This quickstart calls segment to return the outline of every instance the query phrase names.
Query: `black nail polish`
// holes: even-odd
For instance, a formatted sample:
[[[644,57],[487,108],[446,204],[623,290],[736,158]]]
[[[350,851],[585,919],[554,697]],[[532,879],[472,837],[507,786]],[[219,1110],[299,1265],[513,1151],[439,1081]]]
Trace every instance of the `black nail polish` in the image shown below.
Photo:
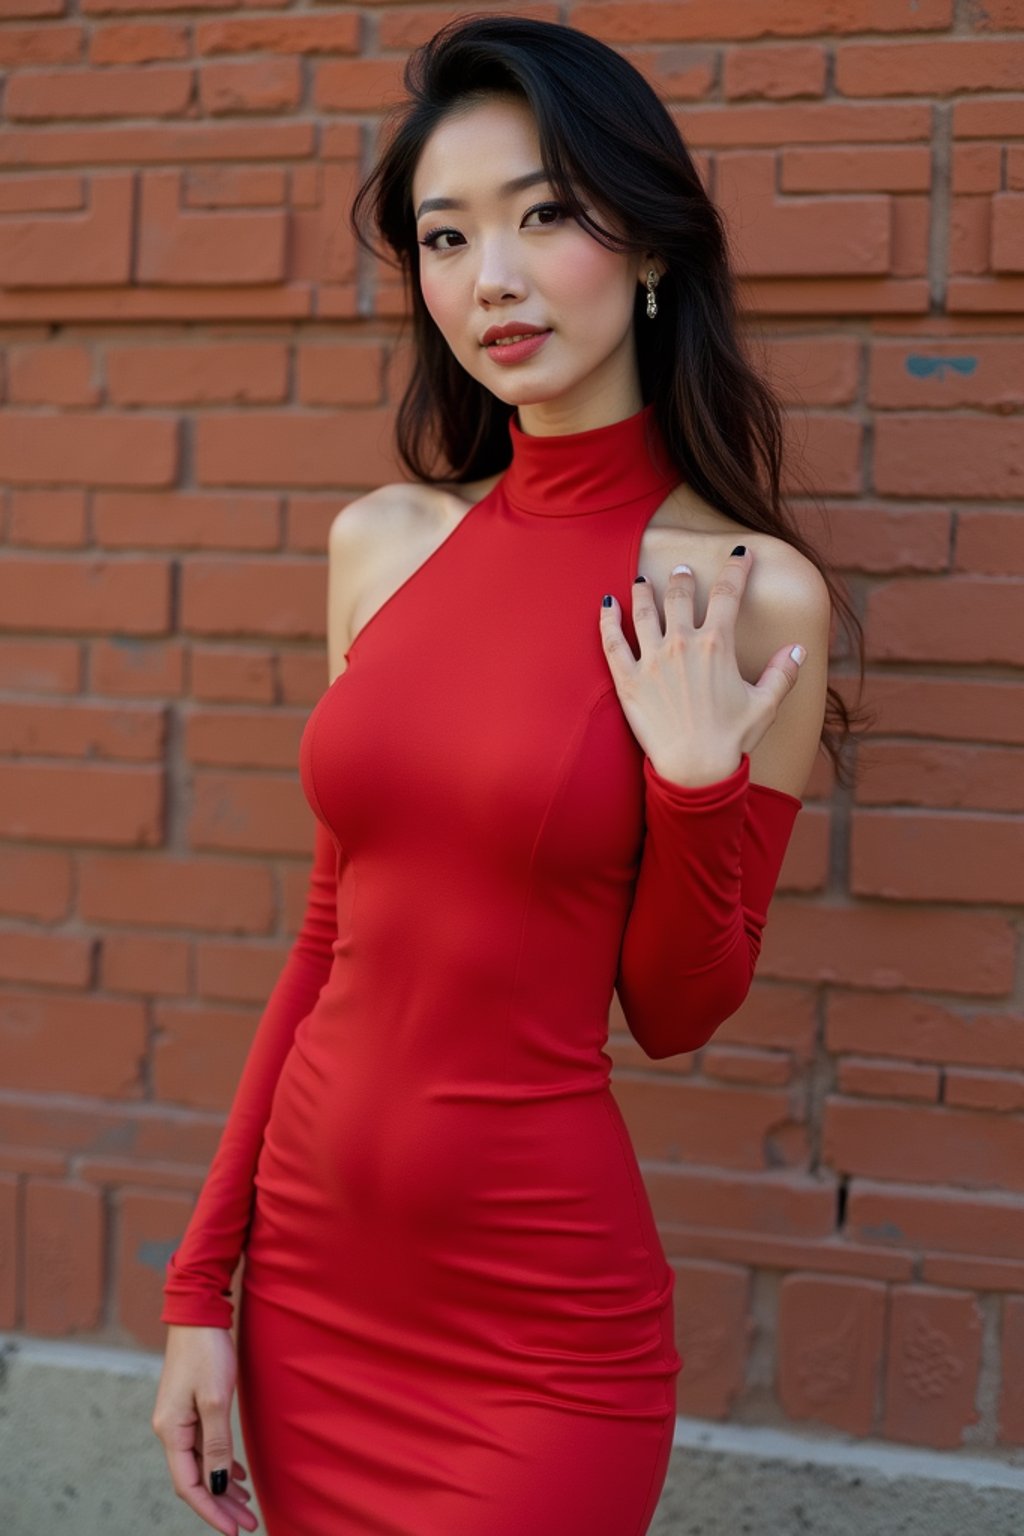
[[[212,1493],[216,1495],[222,1494],[226,1491],[228,1483],[228,1473],[226,1469],[217,1469],[212,1472],[210,1481]]]
[[[607,607],[612,605],[613,599],[611,594],[605,594],[602,599],[602,605]]]
[[[644,582],[646,582],[646,577],[642,575],[637,575],[634,579],[634,584]]]
[[[736,545],[731,552],[731,556],[741,556],[745,554],[747,548],[743,545]]]

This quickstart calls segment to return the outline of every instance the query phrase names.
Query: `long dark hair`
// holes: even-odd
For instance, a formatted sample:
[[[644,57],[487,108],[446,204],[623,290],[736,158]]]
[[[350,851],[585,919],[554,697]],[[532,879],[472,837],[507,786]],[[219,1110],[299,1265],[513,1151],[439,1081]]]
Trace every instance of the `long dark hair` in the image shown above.
[[[566,210],[609,250],[655,253],[667,268],[657,290],[658,322],[645,321],[645,290],[637,283],[634,330],[643,404],[651,402],[669,453],[693,491],[741,525],[785,539],[818,566],[855,650],[863,683],[863,630],[847,596],[815,549],[791,523],[780,494],[783,445],[782,411],[776,395],[745,354],[724,224],[666,107],[642,75],[618,52],[571,26],[507,14],[464,15],[445,25],[407,58],[403,79],[409,99],[390,108],[383,125],[384,148],[354,198],[349,221],[359,244],[390,266],[397,265],[372,242],[371,226],[398,260],[412,313],[413,367],[396,418],[397,450],[404,464],[421,483],[460,483],[493,476],[509,466],[511,451],[507,422],[513,411],[459,364],[426,307],[421,291],[411,184],[420,154],[431,133],[447,115],[499,94],[528,102],[537,125],[544,170]],[[861,712],[829,685],[821,740],[843,784],[849,779],[841,751]],[[591,218],[576,188],[615,215],[630,237],[624,240]]]

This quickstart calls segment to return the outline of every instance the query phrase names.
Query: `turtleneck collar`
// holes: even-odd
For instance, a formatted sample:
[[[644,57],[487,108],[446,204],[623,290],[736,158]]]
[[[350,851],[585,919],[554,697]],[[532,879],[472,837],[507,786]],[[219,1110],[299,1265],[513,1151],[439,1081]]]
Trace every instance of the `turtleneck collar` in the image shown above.
[[[518,424],[518,410],[507,420],[513,455],[501,482],[508,501],[519,510],[546,515],[561,516],[595,512],[642,500],[663,487],[666,493],[682,479],[671,459],[656,421],[653,402],[627,418],[596,428],[566,434],[538,435],[525,433]]]

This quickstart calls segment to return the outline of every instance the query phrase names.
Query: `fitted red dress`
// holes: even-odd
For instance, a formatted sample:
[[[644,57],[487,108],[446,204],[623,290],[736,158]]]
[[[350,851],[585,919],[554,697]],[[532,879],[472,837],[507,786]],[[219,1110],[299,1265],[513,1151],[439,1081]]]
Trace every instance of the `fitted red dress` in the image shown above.
[[[260,1021],[217,1151],[185,1233],[167,1268],[163,1322],[231,1326],[231,1276],[244,1251],[237,1347],[239,1405],[248,1463],[269,1536],[643,1536],[666,1476],[674,1423],[673,1283],[626,1127],[609,1087],[608,1018],[614,988],[633,1036],[653,1059],[698,1048],[744,999],[799,798],[749,782],[749,758],[722,782],[686,789],[655,773],[624,718],[599,637],[601,595],[615,593],[633,649],[631,591],[643,529],[678,481],[649,407],[606,427],[554,437],[529,436],[510,418],[511,463],[499,481],[357,633],[341,674],[313,707],[300,742],[300,778],[315,819],[315,851],[305,920]]]

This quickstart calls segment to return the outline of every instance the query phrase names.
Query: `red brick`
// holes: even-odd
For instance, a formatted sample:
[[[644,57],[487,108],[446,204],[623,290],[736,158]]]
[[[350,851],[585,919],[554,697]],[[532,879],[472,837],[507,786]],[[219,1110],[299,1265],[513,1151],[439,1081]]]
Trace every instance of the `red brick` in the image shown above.
[[[11,545],[32,548],[81,548],[87,541],[86,499],[82,490],[37,490],[21,489],[11,491],[9,498],[10,514],[8,541]]]
[[[169,571],[162,562],[128,558],[117,561],[92,560],[88,562],[26,555],[7,559],[0,567],[0,606],[7,628],[52,629],[54,611],[60,613],[61,629],[83,633],[160,634],[168,629],[170,594]],[[10,414],[0,417],[0,434],[15,418]],[[40,588],[45,590],[47,601],[45,607],[40,602]],[[70,443],[69,454],[78,445]],[[97,434],[114,441],[109,434]]]
[[[246,551],[273,551],[280,545],[279,512],[276,498],[181,492],[133,493],[133,491],[98,493],[93,497],[93,522],[96,544],[107,548],[214,549]]]
[[[308,122],[233,124],[222,123],[182,122],[149,129],[142,125],[87,128],[43,128],[20,132],[6,130],[0,138],[0,166],[49,165],[164,164],[170,155],[179,164],[197,161],[292,159],[313,154],[315,126]]]
[[[933,508],[876,506],[835,502],[827,508],[827,524],[823,529],[816,507],[795,508],[797,525],[829,562],[841,570],[888,574],[900,571],[943,571],[949,563],[952,515],[948,509]]]
[[[814,994],[811,989],[785,986],[755,979],[746,999],[737,1012],[721,1025],[714,1038],[719,1045],[737,1044],[782,1050],[792,1053],[800,1062],[810,1060],[814,1053],[817,1026]]]
[[[939,1098],[940,1080],[938,1068],[906,1063],[895,1063],[852,1057],[840,1061],[837,1070],[837,1086],[840,1093],[860,1096],[937,1102]]]
[[[0,223],[0,271],[8,288],[36,288],[57,285],[124,284],[130,279],[133,195],[130,177],[120,173],[92,176],[88,207],[64,217],[9,218]],[[0,459],[6,463],[6,454],[0,452]]]
[[[20,1193],[20,1180],[4,1172],[0,1177],[0,1327],[12,1331],[20,1326],[20,1302],[18,1278],[18,1236]]]
[[[849,1186],[845,1230],[849,1239],[866,1244],[888,1244],[902,1249],[927,1250],[963,1255],[983,1254],[1012,1261],[1024,1260],[1024,1227],[1019,1196],[895,1183],[877,1183],[854,1177]]]
[[[279,210],[215,213],[181,211],[181,173],[177,171],[146,171],[142,177],[137,276],[143,283],[172,284],[265,283],[282,281],[285,275],[285,214]]]
[[[158,1031],[152,1050],[152,1079],[154,1092],[160,1100],[195,1109],[225,1112],[230,1106],[261,1011],[182,1005],[161,1001],[153,1005]]]
[[[56,988],[81,989],[88,984],[90,974],[91,946],[89,940],[45,932],[0,931],[0,978],[52,986]],[[17,1041],[16,1046],[20,1047],[23,1042]]]
[[[922,95],[940,96],[969,91],[1019,90],[1024,74],[1024,42],[947,40],[919,42],[887,41],[883,44],[845,44],[836,49],[835,82],[838,93],[855,96]]]
[[[884,1280],[909,1280],[915,1271],[913,1256],[877,1247],[859,1245],[839,1239],[808,1241],[766,1236],[762,1233],[735,1232],[722,1229],[676,1226],[663,1229],[668,1253],[680,1252],[690,1258],[707,1258],[723,1262],[746,1264],[759,1269],[791,1270],[797,1268],[816,1273]]]
[[[134,643],[126,644],[115,638],[109,641],[97,638],[90,647],[90,673],[93,689],[107,696],[150,697],[164,698],[181,694],[183,690],[185,657],[182,645],[176,642]]]
[[[81,59],[85,37],[85,28],[70,24],[62,26],[17,26],[5,25],[0,34],[0,67],[11,69],[51,64],[76,63]],[[3,14],[7,19],[12,13],[9,5],[5,5]]]
[[[1024,405],[1024,387],[1020,378],[1024,367],[1024,339],[966,338],[962,341],[941,340],[911,343],[882,339],[872,343],[868,401],[874,407],[948,410],[963,406],[1008,412]]]
[[[0,745],[5,753],[17,757],[26,756],[103,759],[128,762],[153,762],[162,757],[165,747],[165,723],[163,710],[148,708],[112,708],[90,701],[69,701],[59,708],[46,701],[24,701],[7,705],[0,723]]]
[[[991,199],[974,196],[955,196],[951,199],[949,221],[949,237],[947,262],[950,273],[958,275],[965,274],[981,275],[989,272],[991,265]]]
[[[163,767],[138,766],[128,770],[120,766],[25,764],[14,762],[0,766],[0,836],[58,842],[149,847],[158,845],[162,838],[165,792]]]
[[[248,17],[219,21],[203,21],[196,23],[194,31],[196,54],[245,53],[355,53],[359,46],[359,16],[355,11],[324,15],[298,14],[264,17]]]
[[[984,5],[976,4],[968,7],[965,16],[967,28],[974,32],[1000,32],[1024,29],[1024,12],[1020,10],[1019,0],[984,0]]]
[[[860,1102],[828,1097],[823,1124],[823,1158],[826,1165],[839,1173],[979,1189],[1024,1190],[1024,1120],[950,1108],[887,1103],[883,1101]]]
[[[865,634],[867,655],[872,659],[1019,665],[1024,662],[1024,627],[1019,622],[1022,594],[1018,580],[987,577],[925,575],[888,581],[872,590],[867,603]]]
[[[979,1419],[974,1403],[981,1358],[982,1315],[973,1295],[911,1286],[893,1288],[890,1309],[884,1428],[886,1437],[941,1449],[954,1449],[963,1443],[965,1431]]]
[[[192,808],[187,831],[189,847],[200,849],[271,853],[300,854],[308,844],[311,824],[308,803],[295,781],[295,773],[279,774],[197,772],[192,777]]]
[[[909,996],[879,997],[872,992],[832,992],[828,1000],[826,1046],[832,1052],[856,1051],[938,1064],[958,1063],[978,1067],[1024,1069],[1024,1019],[1014,1013],[958,1012],[946,1004]]]
[[[780,1288],[778,1389],[781,1406],[790,1419],[814,1420],[856,1435],[867,1435],[873,1428],[885,1324],[886,1287],[878,1283],[799,1274],[786,1275]]]
[[[630,63],[650,82],[663,102],[692,101],[715,94],[718,69],[718,50],[682,44],[646,50],[632,47],[629,54]],[[429,14],[418,9],[410,12],[395,12],[388,18],[382,18],[381,46],[385,46],[383,22],[387,19],[392,25],[405,16],[427,35],[431,29],[422,26]],[[702,163],[694,158],[703,184],[707,186]]]
[[[35,484],[46,482],[68,485],[170,485],[177,471],[177,423],[167,420],[103,412],[94,414],[74,413],[47,415],[9,410],[0,415],[0,457],[8,483]],[[5,597],[0,606],[8,623],[12,622],[10,605]],[[26,564],[13,562],[22,566],[17,581],[24,588]],[[115,573],[108,573],[107,580],[116,581]],[[51,601],[58,601],[51,588]],[[8,570],[7,580],[15,580]]]
[[[135,68],[47,72],[37,71],[13,76],[7,81],[4,104],[7,117],[12,120],[75,119],[99,119],[115,117],[172,117],[184,113],[188,106],[192,89],[192,69],[171,67]]]
[[[1024,897],[1024,821],[1014,818],[958,812],[951,814],[863,810],[852,817],[850,890],[858,894],[893,899],[996,903],[1015,905]]]
[[[1024,518],[1019,510],[961,509],[957,515],[955,569],[993,575],[1024,574]]]
[[[568,23],[612,43],[637,40],[666,42],[695,39],[782,37],[876,32],[924,31],[948,28],[953,18],[952,0],[915,0],[915,5],[893,5],[890,0],[836,0],[826,8],[808,6],[800,0],[775,0],[769,7],[760,0],[732,0],[726,9],[716,0],[693,0],[685,6],[665,6],[652,0],[585,0],[569,7]]]
[[[184,405],[274,403],[286,398],[288,386],[288,356],[286,347],[278,341],[213,341],[184,344],[138,343],[126,346],[110,345],[106,351],[106,371],[110,398],[119,405]]]
[[[824,48],[815,44],[733,48],[727,49],[724,58],[724,93],[727,99],[758,97],[784,99],[802,96],[823,96],[826,82],[826,56]]]
[[[1006,185],[1007,189],[1017,191],[1024,190],[1024,145],[1008,145],[1005,149]],[[978,147],[988,150],[999,150],[1000,146],[983,146]]]
[[[73,693],[80,688],[82,679],[80,647],[76,643],[64,640],[5,639],[0,635],[0,685],[11,691],[53,694]]]
[[[98,1327],[103,1320],[105,1220],[102,1199],[97,1189],[34,1176],[26,1181],[24,1249],[24,1327],[29,1333],[41,1336],[61,1336]]]
[[[736,1267],[716,1264],[683,1263],[675,1266],[675,1331],[683,1367],[677,1379],[677,1409],[680,1413],[713,1419],[725,1419],[743,1388],[748,1352],[753,1341],[754,1325],[750,1317],[751,1289],[749,1272]]]
[[[783,1085],[791,1081],[793,1076],[793,1063],[791,1058],[781,1053],[720,1045],[716,1044],[706,1045],[701,1054],[701,1069],[705,1077],[715,1080],[768,1085]]]
[[[931,133],[931,107],[920,105],[882,106],[831,101],[822,103],[791,104],[764,103],[744,106],[713,104],[688,107],[678,122],[689,147],[696,148],[810,144],[815,145],[868,143],[873,145],[885,141],[928,141]],[[667,14],[671,7],[659,7]]]
[[[85,205],[85,183],[82,177],[74,175],[63,176],[56,174],[43,176],[24,175],[8,180],[0,180],[0,212],[7,213],[21,212],[29,210],[50,211],[65,209],[82,209]]]
[[[681,1166],[670,1169],[654,1164],[644,1167],[644,1182],[659,1223],[754,1232],[788,1238],[827,1238],[834,1231],[836,1203],[834,1180],[791,1170],[761,1172],[754,1179],[746,1171],[739,1175],[722,1171]]]
[[[1024,1373],[1021,1369],[1021,1362],[1024,1357],[1024,1296],[1008,1296],[1002,1301],[1001,1320],[1001,1346],[1002,1356],[1001,1387],[998,1408],[998,1431],[1000,1443],[1019,1446],[1024,1445]]]
[[[193,696],[198,700],[209,702],[250,702],[269,703],[275,698],[273,655],[267,650],[236,649],[231,647],[205,647],[197,644],[192,650],[191,681]]]
[[[868,670],[864,701],[873,714],[876,732],[913,738],[934,738],[1024,745],[1024,710],[1020,706],[1020,688],[1016,682],[981,679],[960,680],[920,674],[874,673]]]
[[[986,1292],[1024,1292],[1024,1263],[997,1259],[948,1257],[925,1255],[920,1265],[919,1279],[924,1283],[942,1286],[968,1288]]]
[[[939,909],[894,908],[883,905],[818,905],[782,896],[774,901],[758,966],[762,978],[840,983],[869,989],[920,988],[958,993],[1004,995],[1014,983],[1014,932],[1007,918]]]
[[[96,405],[99,401],[99,390],[93,378],[93,356],[88,348],[74,344],[62,345],[52,343],[42,346],[13,347],[8,353],[8,391],[10,400],[19,404],[40,404],[54,406]]]
[[[1013,1075],[1000,1072],[949,1070],[945,1076],[944,1102],[952,1106],[1009,1113],[1024,1111],[1024,1074]]]
[[[380,345],[350,342],[340,344],[326,343],[300,345],[296,354],[296,395],[304,404],[315,406],[380,405],[383,400],[383,382],[384,354]]]
[[[199,69],[199,101],[204,113],[215,116],[243,112],[272,113],[297,108],[301,101],[303,86],[300,59],[293,57],[272,57],[248,61],[209,63]]]
[[[862,347],[854,337],[820,336],[791,336],[774,334],[762,339],[763,353],[759,359],[776,391],[786,404],[826,406],[852,403],[857,398]]]
[[[313,103],[319,110],[338,110],[346,112],[379,112],[405,96],[401,77],[405,59],[399,58],[338,60],[316,65],[313,84]]]
[[[932,159],[930,149],[923,147],[818,148],[810,146],[805,148],[783,149],[781,156],[780,190],[785,193],[834,192],[902,192],[930,190],[932,182]]]
[[[269,167],[258,168],[193,166],[187,169],[183,183],[184,205],[190,207],[277,206],[286,202],[286,173],[283,168]],[[319,167],[306,167],[298,169],[311,172],[319,171]]]
[[[855,799],[859,804],[932,806],[999,811],[1024,810],[1024,752],[1011,747],[959,745],[914,741],[873,739],[863,742],[858,749]]]
[[[42,991],[20,992],[8,987],[2,1002],[6,1029],[0,1037],[0,1057],[6,1089],[33,1094],[90,1094],[108,1098],[143,1098],[140,1065],[146,1047],[146,1015],[140,1003],[85,993],[72,997]]]
[[[796,1117],[787,1091],[773,1088],[727,1087],[710,1083],[646,1080],[621,1074],[616,1081],[615,1096],[628,1123],[638,1157],[670,1163],[701,1163],[723,1168],[758,1169],[771,1166],[769,1148],[772,1142]]]
[[[1024,197],[1015,193],[997,193],[992,199],[992,246],[991,261],[992,269],[997,272],[1019,273],[1024,272]]]
[[[941,415],[879,416],[875,429],[875,492],[889,495],[983,497],[995,499],[1019,497],[1024,489],[1024,420],[1003,420],[947,413]]]
[[[392,411],[369,409],[357,411],[290,414],[221,412],[196,423],[196,476],[202,484],[325,486],[370,486],[400,478],[391,439]]]
[[[0,914],[54,924],[70,915],[72,891],[72,862],[67,852],[36,847],[12,846],[5,847],[0,866]]]
[[[976,193],[991,193],[999,190],[1001,183],[1001,146],[993,144],[954,145],[951,179],[951,189],[955,194]]]
[[[190,53],[189,32],[187,25],[162,22],[116,23],[93,27],[90,40],[89,60],[92,65],[125,64],[143,64],[161,60],[188,58]]]
[[[129,992],[147,995],[186,995],[190,989],[189,961],[191,952],[185,940],[111,933],[104,936],[100,950],[100,968],[99,985],[109,992]]]
[[[721,153],[716,160],[716,200],[730,222],[736,267],[746,275],[787,275],[880,274],[888,271],[890,258],[890,205],[886,198],[867,195],[780,201],[775,194],[776,159],[770,152]]]
[[[162,856],[94,854],[80,857],[78,901],[80,918],[88,922],[145,927],[256,934],[269,932],[273,924],[273,896],[269,870],[251,863],[211,858],[179,859]]]
[[[168,1239],[168,1233],[180,1219],[181,1201],[176,1195],[129,1187],[117,1190],[115,1200],[117,1219],[117,1244],[115,1260],[114,1293],[117,1322],[139,1346],[156,1352],[166,1343],[166,1327],[159,1321],[167,1263],[174,1246]]]

